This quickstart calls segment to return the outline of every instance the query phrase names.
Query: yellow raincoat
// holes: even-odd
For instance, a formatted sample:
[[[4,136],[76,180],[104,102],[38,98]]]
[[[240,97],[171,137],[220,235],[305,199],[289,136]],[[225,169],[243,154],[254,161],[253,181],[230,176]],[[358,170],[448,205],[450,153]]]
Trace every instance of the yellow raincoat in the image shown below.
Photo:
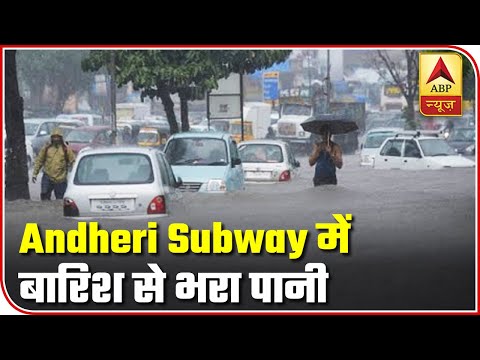
[[[35,160],[35,162],[32,176],[36,177],[43,166],[43,171],[53,182],[58,183],[64,182],[66,179],[68,170],[73,164],[75,160],[75,155],[72,149],[64,144],[54,145],[50,142],[43,146]]]

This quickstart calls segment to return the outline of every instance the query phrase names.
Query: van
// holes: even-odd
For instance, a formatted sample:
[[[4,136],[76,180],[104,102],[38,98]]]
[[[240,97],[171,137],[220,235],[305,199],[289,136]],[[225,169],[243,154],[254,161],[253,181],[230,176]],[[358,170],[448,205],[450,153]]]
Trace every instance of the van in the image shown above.
[[[157,127],[142,127],[139,131],[136,139],[137,141],[137,145],[147,147],[156,147],[162,149],[164,146],[167,140],[170,135],[170,131],[166,129],[161,129]]]
[[[100,115],[96,114],[86,114],[79,113],[75,114],[61,114],[57,116],[57,119],[67,119],[80,120],[87,126],[110,125],[110,120],[105,118]]]
[[[181,191],[195,192],[226,193],[245,190],[245,185],[244,174],[241,160],[237,148],[237,144],[230,134],[221,132],[184,132],[171,135],[166,144],[164,150],[167,160],[171,165],[173,171],[176,177],[182,178]]]

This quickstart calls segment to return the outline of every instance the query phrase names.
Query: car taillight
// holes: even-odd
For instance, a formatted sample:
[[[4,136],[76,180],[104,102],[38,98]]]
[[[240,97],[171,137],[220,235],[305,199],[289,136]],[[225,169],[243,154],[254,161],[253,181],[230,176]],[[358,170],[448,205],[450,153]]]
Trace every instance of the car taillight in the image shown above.
[[[71,217],[75,216],[79,216],[79,210],[76,204],[73,199],[69,198],[64,198],[63,203],[63,212],[64,216],[68,216]]]
[[[148,204],[147,214],[164,214],[166,211],[165,200],[163,196],[157,196]]]
[[[289,170],[287,170],[282,172],[279,178],[279,181],[289,181],[291,176]]]

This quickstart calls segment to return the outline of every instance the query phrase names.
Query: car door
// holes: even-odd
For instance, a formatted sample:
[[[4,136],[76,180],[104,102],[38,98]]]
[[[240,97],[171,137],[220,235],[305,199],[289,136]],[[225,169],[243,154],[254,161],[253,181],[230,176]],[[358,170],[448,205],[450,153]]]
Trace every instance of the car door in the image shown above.
[[[402,158],[402,164],[404,169],[416,170],[417,169],[422,169],[425,167],[424,160],[421,153],[420,149],[417,143],[414,139],[406,139],[405,141],[404,150]]]
[[[385,141],[379,151],[379,152],[375,157],[375,162],[374,167],[378,169],[401,169],[403,165],[402,164],[402,149],[404,141],[405,140],[401,139],[392,138]]]

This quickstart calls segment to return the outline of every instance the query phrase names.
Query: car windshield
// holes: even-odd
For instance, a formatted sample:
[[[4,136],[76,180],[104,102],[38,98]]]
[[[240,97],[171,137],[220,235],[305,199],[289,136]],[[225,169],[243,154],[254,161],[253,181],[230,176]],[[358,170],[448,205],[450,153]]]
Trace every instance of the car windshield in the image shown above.
[[[182,138],[172,139],[169,143],[165,151],[167,159],[171,165],[200,165],[204,166],[209,165],[226,165],[228,161],[226,143],[223,139],[205,138]]]
[[[244,145],[239,148],[239,154],[242,162],[249,163],[280,163],[284,161],[281,147],[277,145],[267,144],[252,144],[250,145]]]
[[[391,132],[377,132],[379,133],[374,133],[368,134],[364,145],[364,148],[376,148],[380,147],[385,139],[392,136],[395,133]]]
[[[448,144],[446,140],[438,138],[440,139],[419,139],[419,143],[425,156],[440,156],[455,155],[457,154],[453,148]]]
[[[312,107],[308,105],[296,104],[284,104],[283,106],[282,115],[293,115],[310,116],[312,113]]]
[[[466,141],[466,142],[470,141],[474,142],[475,140],[475,129],[473,128],[464,129],[462,128],[456,128],[450,136],[449,141]]]
[[[27,136],[31,136],[35,135],[37,128],[38,130],[39,124],[34,123],[30,123],[26,122],[24,123],[25,127],[25,135]]]
[[[74,183],[78,185],[96,185],[119,184],[141,184],[150,183],[154,181],[151,162],[148,156],[144,154],[126,153],[111,153],[109,154],[93,154],[82,157],[79,163],[75,174]]]
[[[159,141],[159,137],[158,133],[152,132],[140,132],[137,137],[137,141],[140,142],[152,143],[156,143]]]
[[[91,143],[95,137],[97,133],[93,131],[79,130],[75,130],[70,132],[69,133],[65,138],[66,141],[70,143]]]

